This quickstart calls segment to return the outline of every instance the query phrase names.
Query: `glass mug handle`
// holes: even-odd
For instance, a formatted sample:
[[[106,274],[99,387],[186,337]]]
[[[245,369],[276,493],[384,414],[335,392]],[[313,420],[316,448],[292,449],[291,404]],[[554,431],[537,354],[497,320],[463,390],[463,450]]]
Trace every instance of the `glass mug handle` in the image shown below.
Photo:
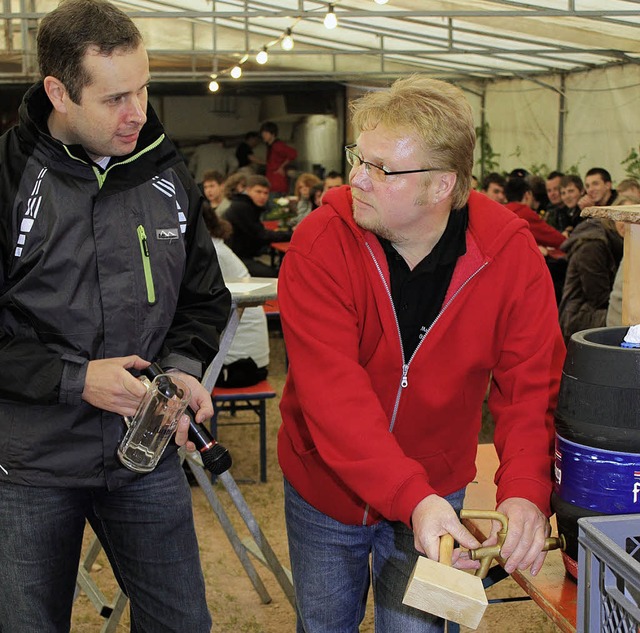
[[[148,391],[151,385],[151,381],[145,376],[143,375],[139,377],[139,381],[144,384]],[[123,419],[128,430],[131,425],[133,418],[129,416],[123,416]],[[143,405],[142,404],[148,395],[145,395],[138,408]],[[134,414],[134,419],[137,414]]]

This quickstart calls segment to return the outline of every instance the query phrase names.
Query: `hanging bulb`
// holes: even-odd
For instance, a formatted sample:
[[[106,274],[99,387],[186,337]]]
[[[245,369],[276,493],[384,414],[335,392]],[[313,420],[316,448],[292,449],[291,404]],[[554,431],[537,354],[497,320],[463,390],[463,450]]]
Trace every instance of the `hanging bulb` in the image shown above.
[[[292,37],[292,33],[291,28],[287,28],[284,36],[282,40],[281,45],[282,49],[288,51],[292,50],[294,46],[294,41]]]
[[[384,5],[387,4],[389,0],[375,0],[376,3],[380,5]]]
[[[209,91],[212,92],[217,92],[219,89],[219,84],[217,81],[217,74],[211,74],[210,76],[211,80],[208,86]]]
[[[257,63],[262,65],[266,63],[268,60],[268,56],[267,47],[266,44],[256,56],[256,61]]]
[[[324,24],[325,28],[329,29],[333,29],[337,27],[338,22],[334,10],[333,4],[331,4],[326,15],[324,19]]]
[[[237,65],[232,68],[230,72],[230,76],[235,79],[236,79],[240,78],[242,74],[242,70],[240,66]]]

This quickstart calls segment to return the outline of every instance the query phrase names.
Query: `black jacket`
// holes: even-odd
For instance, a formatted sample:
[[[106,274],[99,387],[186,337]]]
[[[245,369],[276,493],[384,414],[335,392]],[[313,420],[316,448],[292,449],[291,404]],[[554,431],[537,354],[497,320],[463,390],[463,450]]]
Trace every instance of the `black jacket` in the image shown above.
[[[266,229],[259,218],[264,211],[263,207],[258,207],[247,194],[241,193],[232,195],[231,204],[223,216],[232,224],[233,232],[228,242],[229,247],[241,258],[252,258],[261,254],[266,246],[273,242],[291,241],[291,231],[275,231]]]
[[[219,334],[226,324],[230,302],[211,242],[200,213],[201,195],[151,108],[133,154],[113,159],[105,171],[93,163],[80,146],[66,146],[49,136],[45,122],[52,108],[40,83],[28,91],[20,110],[20,123],[0,138],[0,414],[0,477],[16,483],[55,486],[118,486],[136,476],[118,463],[115,450],[125,430],[121,416],[94,408],[81,399],[89,360],[136,354],[199,376],[217,351]]]
[[[623,239],[617,231],[613,222],[596,218],[590,218],[580,223],[561,247],[568,255],[568,266],[559,310],[560,326],[567,342],[573,333],[586,329],[605,326],[607,308],[616,273],[623,254]]]

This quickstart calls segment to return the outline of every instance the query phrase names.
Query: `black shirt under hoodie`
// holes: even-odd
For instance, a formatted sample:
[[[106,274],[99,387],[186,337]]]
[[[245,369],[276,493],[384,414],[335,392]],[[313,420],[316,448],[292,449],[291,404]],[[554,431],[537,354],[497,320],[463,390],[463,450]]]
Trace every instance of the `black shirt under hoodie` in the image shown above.
[[[465,235],[468,224],[468,206],[451,212],[444,232],[430,253],[411,271],[405,260],[395,249],[389,240],[378,238],[385,252],[390,272],[391,294],[399,325],[405,361],[409,360],[442,308],[458,257],[466,253],[466,244]]]

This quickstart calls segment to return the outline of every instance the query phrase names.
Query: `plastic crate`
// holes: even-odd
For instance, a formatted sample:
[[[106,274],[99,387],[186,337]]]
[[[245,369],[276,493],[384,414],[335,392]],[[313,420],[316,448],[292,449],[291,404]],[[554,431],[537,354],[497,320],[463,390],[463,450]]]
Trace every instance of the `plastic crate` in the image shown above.
[[[640,633],[640,514],[596,516],[578,519],[579,534],[578,563],[578,598],[577,629],[578,633]]]

